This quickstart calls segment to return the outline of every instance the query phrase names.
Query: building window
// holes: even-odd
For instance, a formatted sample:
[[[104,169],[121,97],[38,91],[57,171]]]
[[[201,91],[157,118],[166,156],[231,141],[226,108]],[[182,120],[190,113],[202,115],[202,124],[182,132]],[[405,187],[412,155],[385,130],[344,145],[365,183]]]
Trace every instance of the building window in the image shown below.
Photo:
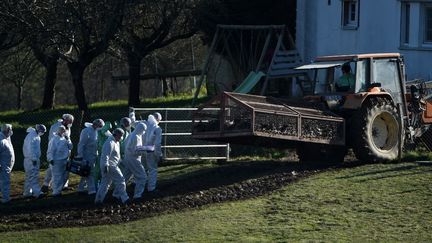
[[[432,44],[432,5],[425,5],[424,10],[424,43],[431,44]]]
[[[406,4],[402,4],[402,6],[401,11],[402,9],[401,16],[401,41],[402,45],[408,45],[410,42],[410,14],[411,8],[409,3],[404,3]]]
[[[348,29],[354,29],[358,28],[359,18],[359,0],[343,0],[342,3],[342,24],[343,28]]]

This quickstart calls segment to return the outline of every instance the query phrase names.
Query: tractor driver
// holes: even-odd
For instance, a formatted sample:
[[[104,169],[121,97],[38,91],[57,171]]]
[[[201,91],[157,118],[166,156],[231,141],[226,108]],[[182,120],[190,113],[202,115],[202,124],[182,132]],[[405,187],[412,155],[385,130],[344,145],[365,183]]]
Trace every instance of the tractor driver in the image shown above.
[[[355,75],[351,73],[351,67],[349,63],[344,63],[342,66],[342,76],[337,80],[335,85],[336,87],[336,91],[341,92],[353,91],[355,87]]]

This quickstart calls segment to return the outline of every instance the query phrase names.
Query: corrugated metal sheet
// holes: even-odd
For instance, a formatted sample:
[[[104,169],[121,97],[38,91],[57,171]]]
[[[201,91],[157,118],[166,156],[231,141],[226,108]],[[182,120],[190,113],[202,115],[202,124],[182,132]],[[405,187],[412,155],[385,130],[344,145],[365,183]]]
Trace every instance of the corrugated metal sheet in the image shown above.
[[[298,70],[317,69],[321,69],[333,67],[340,66],[341,66],[347,61],[334,61],[330,62],[319,62],[303,65],[294,69]]]

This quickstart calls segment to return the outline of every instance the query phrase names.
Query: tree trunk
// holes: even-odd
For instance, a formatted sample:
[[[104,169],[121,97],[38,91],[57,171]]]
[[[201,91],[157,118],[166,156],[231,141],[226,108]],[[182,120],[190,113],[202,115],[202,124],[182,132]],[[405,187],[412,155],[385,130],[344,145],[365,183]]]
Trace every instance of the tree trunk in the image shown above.
[[[169,90],[168,85],[167,79],[165,78],[160,79],[162,80],[163,94],[164,97],[167,97],[168,95]]]
[[[46,70],[45,80],[43,101],[41,107],[41,109],[53,109],[54,105],[55,95],[55,89],[57,74],[57,69],[58,59],[52,59],[48,61],[47,61],[45,66]]]
[[[88,111],[88,107],[85,95],[85,92],[83,82],[83,76],[86,66],[81,64],[78,62],[71,62],[73,63],[68,63],[68,68],[71,75],[74,87],[75,88],[75,92],[74,92],[78,107],[80,111],[81,117],[80,122],[80,126],[82,125],[84,121],[87,121],[90,117],[90,115]]]
[[[17,86],[18,90],[17,95],[17,108],[19,111],[22,107],[23,91],[23,84],[22,86],[21,84]]]
[[[129,98],[128,102],[129,106],[136,107],[140,105],[140,67],[142,59],[142,58],[135,56],[137,55],[129,54],[128,56],[129,78]]]
[[[172,95],[174,96],[175,94],[174,79],[175,78],[170,78],[169,82],[170,80],[170,87]]]

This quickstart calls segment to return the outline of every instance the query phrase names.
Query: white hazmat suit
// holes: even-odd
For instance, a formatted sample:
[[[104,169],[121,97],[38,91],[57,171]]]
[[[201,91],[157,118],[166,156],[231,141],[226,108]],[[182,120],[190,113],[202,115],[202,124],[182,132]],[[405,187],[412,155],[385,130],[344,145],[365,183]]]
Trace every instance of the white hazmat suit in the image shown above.
[[[153,115],[149,115],[147,122],[147,129],[145,133],[145,141],[143,142],[145,146],[154,146],[154,151],[150,151],[146,152],[146,168],[148,172],[148,176],[147,189],[150,193],[156,189],[157,179],[158,168],[158,164],[162,157],[161,143],[162,137],[162,129],[159,127],[158,122]]]
[[[0,133],[0,187],[2,194],[2,203],[8,203],[10,200],[10,174],[12,170],[15,160],[15,156],[13,146],[11,142],[10,136],[12,135],[12,128],[9,124],[10,128],[10,133],[6,135],[4,134],[3,129]]]
[[[135,199],[141,198],[144,191],[145,185],[147,178],[145,170],[141,162],[141,153],[137,149],[138,147],[143,145],[142,142],[142,136],[146,129],[146,125],[143,123],[137,123],[134,130],[128,137],[125,142],[125,156],[122,162],[125,167],[131,172],[135,179],[134,198]]]
[[[121,171],[118,166],[120,159],[120,145],[118,141],[114,138],[115,132],[114,135],[107,139],[103,146],[101,154],[100,163],[101,172],[102,176],[101,182],[96,195],[95,202],[97,204],[103,202],[107,193],[111,183],[114,183],[115,189],[118,193],[120,198],[123,203],[127,202],[129,198],[126,191],[126,186],[124,178]]]
[[[97,150],[97,139],[98,137],[97,130],[91,125],[83,129],[80,135],[80,138],[77,149],[77,156],[82,158],[83,160],[88,162],[91,168],[90,176],[86,177],[81,177],[81,179],[78,188],[78,192],[83,192],[86,186],[89,195],[97,193],[96,192],[94,173],[94,168],[98,153]]]
[[[41,151],[40,146],[41,140],[40,136],[36,130],[36,129],[30,127],[27,130],[27,135],[24,141],[23,148],[24,161],[25,177],[23,197],[30,197],[32,196],[38,198],[41,194],[41,189],[39,183],[39,175],[40,161]]]
[[[53,137],[49,143],[47,155],[48,161],[53,161],[51,166],[52,170],[52,192],[53,196],[61,195],[62,190],[65,182],[65,178],[66,164],[71,150],[73,146],[71,141],[69,137],[65,137],[65,132],[62,134],[60,130],[65,127],[60,125],[58,134]]]
[[[51,126],[48,135],[48,141],[51,141],[56,135],[57,132],[59,127],[62,126],[63,126],[63,119],[59,119],[58,121]],[[52,170],[51,165],[49,165],[46,171],[46,173],[44,179],[44,183],[43,185],[48,188],[52,181]],[[66,129],[65,136],[70,138],[71,134],[71,123],[70,125],[65,127]],[[65,183],[64,183],[67,188],[68,184],[68,171],[65,171],[64,180],[65,178]]]

